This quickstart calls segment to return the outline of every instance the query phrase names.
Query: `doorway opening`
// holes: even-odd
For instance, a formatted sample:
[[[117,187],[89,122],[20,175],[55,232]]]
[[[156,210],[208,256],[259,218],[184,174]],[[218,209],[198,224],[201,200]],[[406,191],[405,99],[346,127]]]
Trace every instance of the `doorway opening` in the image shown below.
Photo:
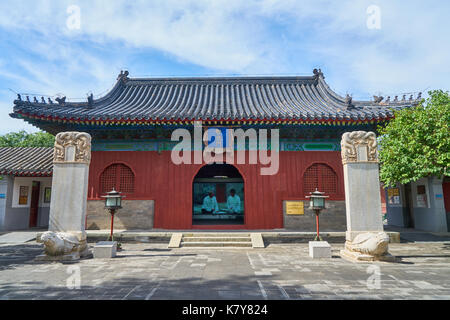
[[[30,209],[29,226],[30,228],[35,227],[37,227],[38,217],[39,204],[40,186],[40,182],[36,181],[32,181],[32,189],[31,198]]]
[[[192,220],[192,225],[244,225],[244,182],[243,178],[239,172],[234,166],[227,164],[218,164],[214,163],[203,166],[196,175],[193,182],[193,197]]]

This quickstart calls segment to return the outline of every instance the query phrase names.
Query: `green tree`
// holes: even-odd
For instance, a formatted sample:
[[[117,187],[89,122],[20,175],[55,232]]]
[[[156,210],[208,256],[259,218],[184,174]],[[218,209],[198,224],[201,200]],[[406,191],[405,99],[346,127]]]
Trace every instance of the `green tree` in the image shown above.
[[[450,94],[441,90],[429,91],[429,96],[426,100],[422,100],[416,107],[395,112],[395,118],[386,125],[378,128],[381,135],[380,140],[380,180],[387,186],[393,186],[397,183],[405,184],[423,177],[432,176],[442,177],[450,175],[449,167],[450,163],[450,132],[449,128],[450,118]]]
[[[22,130],[23,131],[8,133],[4,135],[0,136],[0,147],[51,147],[54,145],[54,141],[55,137],[50,134],[45,132],[27,133],[26,131]]]

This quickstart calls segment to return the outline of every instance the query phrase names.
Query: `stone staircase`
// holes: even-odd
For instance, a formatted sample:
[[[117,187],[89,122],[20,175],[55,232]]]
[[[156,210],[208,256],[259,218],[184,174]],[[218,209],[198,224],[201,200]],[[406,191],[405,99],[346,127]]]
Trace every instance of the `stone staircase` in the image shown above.
[[[257,233],[243,233],[239,232],[233,233],[217,233],[209,232],[207,233],[174,233],[169,244],[169,248],[182,247],[207,248],[225,248],[223,247],[232,248],[265,248],[262,239],[261,234]]]

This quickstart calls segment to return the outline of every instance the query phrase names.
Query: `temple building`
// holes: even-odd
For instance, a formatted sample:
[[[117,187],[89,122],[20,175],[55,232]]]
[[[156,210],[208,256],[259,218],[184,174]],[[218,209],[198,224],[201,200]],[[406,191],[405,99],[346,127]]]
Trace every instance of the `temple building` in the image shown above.
[[[50,99],[18,96],[14,103],[13,118],[22,119],[43,130],[55,134],[65,131],[88,132],[92,137],[92,157],[89,171],[87,229],[108,229],[109,217],[101,197],[114,188],[124,195],[123,207],[116,215],[115,228],[140,230],[163,229],[289,229],[314,232],[315,218],[308,206],[306,196],[316,188],[329,197],[321,218],[321,231],[345,231],[345,210],[343,172],[340,151],[340,140],[344,132],[359,130],[376,131],[378,125],[392,119],[394,110],[411,107],[420,102],[420,97],[397,99],[375,97],[374,101],[355,101],[350,96],[342,97],[329,88],[321,71],[315,69],[312,76],[286,77],[209,77],[187,78],[130,78],[127,71],[121,72],[114,87],[104,96],[98,99],[88,96],[87,101],[69,102],[63,96],[54,102]],[[171,140],[174,129],[187,129],[193,138],[199,123],[202,131],[213,129],[223,132],[227,129],[255,130],[268,129],[269,134],[268,153],[274,153],[272,129],[279,129],[279,163],[275,174],[260,174],[268,165],[264,163],[236,163],[216,162],[208,165],[204,159],[193,163],[174,163],[171,150],[180,142]],[[247,143],[244,151],[248,159],[253,147]],[[220,141],[226,147],[230,142]],[[259,141],[257,149],[262,150]]]

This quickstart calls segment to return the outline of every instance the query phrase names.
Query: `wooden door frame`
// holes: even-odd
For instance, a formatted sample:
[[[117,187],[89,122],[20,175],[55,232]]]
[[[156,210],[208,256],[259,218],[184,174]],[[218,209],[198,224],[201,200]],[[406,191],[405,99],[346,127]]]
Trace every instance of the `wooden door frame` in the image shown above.
[[[36,227],[38,226],[39,209],[40,189],[41,191],[40,185],[40,181],[32,181],[31,195],[29,213],[29,228]],[[34,183],[37,183],[37,190],[35,193],[34,190]],[[31,211],[35,208],[36,212],[34,216]],[[36,198],[37,195],[37,200]],[[35,203],[35,207],[34,206]]]

